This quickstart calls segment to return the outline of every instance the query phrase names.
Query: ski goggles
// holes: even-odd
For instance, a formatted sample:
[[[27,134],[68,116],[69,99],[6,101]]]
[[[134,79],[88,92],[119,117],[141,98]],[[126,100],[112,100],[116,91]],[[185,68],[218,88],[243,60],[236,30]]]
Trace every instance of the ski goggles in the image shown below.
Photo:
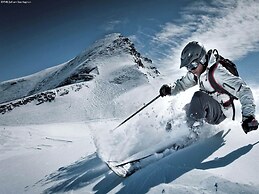
[[[188,71],[190,71],[195,70],[198,66],[200,64],[204,65],[206,61],[206,59],[205,54],[199,62],[197,61],[199,60],[195,60],[187,66],[186,67]]]
[[[186,67],[188,71],[190,71],[194,70],[198,67],[199,63],[200,62],[194,61],[187,66]]]

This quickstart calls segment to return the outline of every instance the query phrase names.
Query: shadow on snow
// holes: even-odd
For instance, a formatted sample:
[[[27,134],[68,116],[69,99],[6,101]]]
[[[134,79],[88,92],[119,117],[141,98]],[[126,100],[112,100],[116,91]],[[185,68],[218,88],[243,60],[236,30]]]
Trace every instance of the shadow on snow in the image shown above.
[[[55,184],[43,192],[50,193],[63,192],[80,189],[91,184],[93,185],[93,191],[97,193],[108,193],[120,184],[122,184],[120,189],[116,188],[118,193],[147,193],[151,188],[163,183],[170,183],[184,174],[194,169],[201,169],[205,170],[207,169],[223,167],[228,165],[243,155],[247,154],[253,147],[255,145],[259,142],[242,147],[234,151],[223,157],[207,162],[202,162],[226,143],[224,139],[228,132],[224,135],[222,131],[211,137],[201,141],[198,143],[176,152],[138,171],[128,178],[122,178],[112,173],[103,161],[95,153],[89,156],[80,160],[69,166],[61,168],[56,172],[47,176],[45,180],[39,181],[44,184],[42,185]]]

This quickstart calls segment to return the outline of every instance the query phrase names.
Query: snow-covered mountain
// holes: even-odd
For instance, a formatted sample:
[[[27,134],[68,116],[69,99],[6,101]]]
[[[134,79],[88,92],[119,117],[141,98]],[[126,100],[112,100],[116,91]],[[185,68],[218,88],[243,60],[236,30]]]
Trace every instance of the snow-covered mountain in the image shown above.
[[[133,43],[127,38],[119,34],[110,34],[103,39],[98,41],[91,47],[73,59],[63,64],[50,68],[29,76],[4,82],[0,84],[0,91],[2,95],[0,97],[0,113],[4,114],[5,120],[1,119],[1,124],[12,123],[12,115],[11,111],[15,108],[18,112],[23,109],[23,105],[29,104],[40,105],[29,112],[28,119],[40,122],[39,115],[48,115],[51,121],[59,122],[66,121],[69,119],[74,121],[107,117],[112,117],[115,115],[123,115],[122,112],[127,113],[123,107],[128,105],[121,105],[116,100],[122,94],[142,85],[148,84],[153,78],[159,75],[158,71],[152,64],[151,60],[142,56],[135,48]],[[46,113],[42,112],[42,107],[41,103],[54,101],[61,106],[69,108],[70,115],[64,111],[63,114],[56,110],[48,109]],[[78,107],[84,114],[79,117],[75,112],[78,112]],[[21,123],[27,123],[26,118],[21,118]],[[73,94],[75,92],[79,92],[75,100]],[[60,97],[66,100],[59,101]],[[76,114],[75,118],[70,116]],[[127,106],[134,104],[133,99],[132,104]],[[105,109],[110,111],[104,111]]]
[[[127,38],[119,34],[112,34],[107,36],[103,39],[98,41],[90,48],[80,54],[73,59],[65,63],[42,71],[29,76],[3,82],[0,85],[0,91],[2,95],[0,97],[0,103],[6,102],[24,97],[45,91],[76,83],[91,81],[100,74],[104,77],[105,75],[110,76],[109,81],[115,83],[120,84],[128,80],[133,79],[136,74],[141,72],[142,68],[146,74],[153,76],[157,73],[155,68],[151,66],[152,61],[149,59],[141,56],[139,52],[135,49],[134,44]],[[113,75],[107,75],[113,71]],[[123,71],[120,73],[117,71]]]
[[[190,133],[185,121],[184,106],[189,101],[196,87],[174,97],[159,98],[140,113],[116,130],[114,128],[131,114],[158,95],[159,88],[164,81],[149,59],[143,57],[138,53],[129,39],[118,34],[111,34],[96,43],[89,49],[70,61],[30,76],[1,83],[0,126],[0,193],[173,193],[183,194],[190,193],[218,193],[222,194],[237,193],[255,194],[259,192],[258,169],[259,137],[256,130],[245,136],[240,125],[240,105],[237,104],[237,121],[227,120],[218,126],[204,125],[199,132],[201,138],[196,142],[184,148],[174,152],[136,172],[128,178],[121,178],[114,174],[103,161],[113,160],[122,161],[137,154],[184,142]],[[165,131],[167,121],[171,121],[173,130]],[[254,90],[256,105],[259,101],[259,95],[258,90]]]

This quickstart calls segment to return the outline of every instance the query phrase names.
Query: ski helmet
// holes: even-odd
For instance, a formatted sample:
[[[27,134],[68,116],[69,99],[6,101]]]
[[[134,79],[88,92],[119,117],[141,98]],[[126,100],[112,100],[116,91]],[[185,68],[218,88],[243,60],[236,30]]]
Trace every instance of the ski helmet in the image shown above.
[[[205,59],[206,51],[203,45],[196,41],[191,41],[193,42],[190,42],[186,45],[181,54],[181,63],[180,68],[185,67],[188,69],[195,69],[199,64],[200,63],[204,64],[205,63]]]

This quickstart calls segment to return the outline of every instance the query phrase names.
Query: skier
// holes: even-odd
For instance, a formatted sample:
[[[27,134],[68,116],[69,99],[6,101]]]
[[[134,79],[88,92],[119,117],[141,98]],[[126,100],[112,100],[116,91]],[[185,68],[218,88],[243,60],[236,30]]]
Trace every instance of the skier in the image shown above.
[[[159,92],[162,97],[169,95],[175,95],[189,88],[199,84],[200,90],[194,93],[190,103],[185,106],[187,122],[188,126],[192,129],[197,122],[201,124],[205,121],[210,124],[216,125],[224,121],[227,116],[230,109],[233,111],[232,118],[234,121],[235,113],[235,109],[233,101],[235,99],[239,99],[242,107],[242,127],[245,133],[247,133],[258,128],[258,122],[255,118],[255,105],[251,89],[246,84],[238,75],[235,65],[230,61],[220,56],[216,49],[207,52],[202,44],[193,40],[187,44],[182,51],[180,68],[186,67],[188,71],[186,75],[176,81],[173,86],[168,85],[166,84],[161,87]],[[233,74],[230,69],[234,69],[235,73]]]

